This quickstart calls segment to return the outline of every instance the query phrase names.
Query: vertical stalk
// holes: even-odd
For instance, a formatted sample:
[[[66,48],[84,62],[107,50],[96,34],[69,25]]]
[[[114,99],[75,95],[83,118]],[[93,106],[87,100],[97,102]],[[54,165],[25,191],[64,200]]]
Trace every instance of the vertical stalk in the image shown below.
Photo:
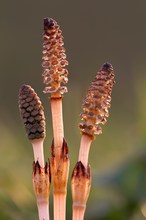
[[[45,166],[44,161],[44,157],[43,144],[44,140],[42,139],[36,139],[32,141],[33,150],[34,154],[34,159],[36,163],[38,161],[41,167],[43,168]]]
[[[73,215],[72,220],[83,220],[84,219],[85,209],[87,207],[77,207],[73,206]]]
[[[49,220],[50,219],[49,217],[49,213],[48,204],[49,206],[48,202],[43,202],[39,203],[40,202],[37,203],[39,218],[39,220]]]
[[[51,18],[44,18],[44,22],[43,45],[43,54],[42,58],[43,60],[42,64],[43,70],[43,80],[46,85],[45,90],[44,88],[44,93],[49,93],[51,98],[50,97],[52,115],[53,133],[54,138],[52,146],[51,169],[51,173],[53,185],[54,197],[54,220],[65,220],[66,204],[66,191],[68,176],[69,165],[68,152],[68,148],[66,143],[64,140],[63,116],[62,111],[62,95],[67,92],[66,86],[62,86],[62,84],[66,84],[68,81],[68,72],[65,65],[68,65],[68,61],[66,59],[65,48],[62,46],[64,45],[62,33],[59,26],[56,21]]]
[[[56,159],[54,142],[52,142],[52,148],[51,146],[52,151],[51,160],[51,173],[53,185],[53,190],[54,208],[54,220],[65,220],[66,218],[66,201],[67,189],[67,185],[69,169],[68,147],[67,144],[63,138],[63,143],[61,149],[61,155],[58,161],[57,159]]]
[[[64,146],[63,140],[64,136],[63,120],[62,107],[62,98],[53,98],[55,97],[51,98],[52,120],[53,124],[54,143],[53,150],[53,156],[51,162],[52,177],[54,194],[53,196],[54,202],[54,220],[65,220],[66,218],[66,196],[67,192],[66,191],[69,167],[69,161],[65,162],[64,159],[67,155],[62,153]],[[68,155],[68,151],[67,149],[67,153]]]
[[[54,204],[54,220],[65,220],[66,218],[66,198],[67,190],[66,192],[68,176],[69,168],[69,161],[67,157],[68,153],[68,148],[66,143],[64,139],[63,115],[62,110],[62,97],[54,97],[54,93],[50,100],[51,102],[52,120],[54,137],[52,149],[51,167],[52,173],[52,177],[54,196],[53,194]]]
[[[73,171],[71,185],[72,189],[73,207],[73,213],[72,220],[83,220],[87,201],[89,194],[91,185],[90,168],[88,164],[88,158],[89,154],[90,146],[95,134],[102,134],[102,129],[99,124],[105,124],[106,119],[109,115],[108,108],[109,110],[110,105],[112,88],[114,83],[115,84],[113,67],[109,63],[105,63],[101,68],[92,82],[90,87],[84,100],[82,105],[83,111],[80,116],[84,123],[80,123],[80,128],[82,136],[81,139],[78,161]]]
[[[73,205],[72,210],[73,208],[73,212],[72,219],[75,220],[83,220],[86,208],[86,203],[89,195],[91,184],[90,169],[88,164],[88,160],[89,152],[92,140],[92,138],[91,136],[86,134],[82,134],[80,146],[78,161],[79,161],[76,166],[73,172],[72,179],[72,185],[71,183],[72,189]]]
[[[79,153],[78,161],[81,161],[83,164],[85,168],[87,168],[88,162],[89,152],[92,140],[91,136],[84,134],[83,134],[81,138],[80,148]]]
[[[39,217],[39,220],[49,220],[49,203],[50,185],[50,167],[48,163],[46,163],[44,168],[41,167],[38,161],[35,163],[34,161],[33,166],[33,184],[34,190],[36,197],[37,204]]]
[[[62,106],[62,97],[51,97],[51,106],[52,116],[53,132],[54,140],[55,152],[56,160],[59,160],[60,156],[61,156],[62,146],[64,135],[63,119]]]
[[[55,209],[54,215],[54,219],[57,220],[62,220],[66,219],[66,193],[54,193],[54,211]]]
[[[90,192],[91,182],[90,167],[88,164],[87,168],[85,168],[81,161],[79,163],[78,161],[73,171],[71,182],[72,196],[73,201],[72,208],[73,209],[72,218],[74,220],[83,220],[84,218],[85,211],[86,207],[87,200]]]

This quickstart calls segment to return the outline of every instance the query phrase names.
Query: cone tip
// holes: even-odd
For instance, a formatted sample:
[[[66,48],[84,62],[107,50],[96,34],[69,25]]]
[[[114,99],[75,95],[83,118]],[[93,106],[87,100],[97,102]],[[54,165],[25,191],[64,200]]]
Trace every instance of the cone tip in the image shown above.
[[[53,26],[53,19],[48,17],[45,17],[44,20],[44,28],[45,30],[48,29]]]
[[[103,64],[102,69],[102,70],[107,71],[108,71],[111,70],[109,71],[113,70],[113,66],[108,62],[107,62]]]

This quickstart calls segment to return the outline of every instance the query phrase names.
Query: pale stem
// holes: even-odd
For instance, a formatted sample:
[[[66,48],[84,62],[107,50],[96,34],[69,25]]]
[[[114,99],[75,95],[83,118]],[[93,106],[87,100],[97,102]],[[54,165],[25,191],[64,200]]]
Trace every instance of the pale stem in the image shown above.
[[[42,203],[37,203],[38,210],[39,216],[39,220],[49,220],[50,218],[49,217],[49,213],[48,202],[40,202]]]
[[[45,164],[44,166],[44,156],[43,145],[43,141],[45,140],[41,139],[36,139],[32,141],[31,142],[33,147],[34,157],[35,163],[38,161],[41,167],[44,168]]]
[[[62,145],[64,136],[63,117],[62,108],[62,97],[58,98],[51,98],[51,106],[52,116],[53,130],[54,142],[55,154],[56,158],[60,157],[62,149]]]
[[[73,207],[73,213],[72,220],[83,220],[84,218],[85,211],[85,207]]]
[[[54,193],[54,220],[65,220],[66,218],[66,193]]]
[[[90,147],[92,140],[92,139],[89,135],[83,134],[81,138],[80,147],[78,161],[81,161],[83,164],[86,169],[88,164],[88,159]]]

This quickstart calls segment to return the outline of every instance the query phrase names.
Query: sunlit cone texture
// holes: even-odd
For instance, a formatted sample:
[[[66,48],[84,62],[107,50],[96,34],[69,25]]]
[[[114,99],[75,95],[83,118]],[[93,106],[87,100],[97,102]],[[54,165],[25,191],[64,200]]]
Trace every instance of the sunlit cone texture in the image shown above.
[[[81,132],[86,134],[89,135],[94,136],[94,134],[98,134],[102,133],[102,129],[99,124],[105,124],[106,120],[109,115],[109,111],[108,109],[110,108],[111,96],[112,88],[115,82],[114,77],[114,71],[112,65],[108,63],[105,63],[97,73],[96,78],[95,76],[94,82],[93,80],[89,89],[88,88],[87,94],[84,100],[82,105],[83,111],[80,116],[83,121],[80,125]]]
[[[27,135],[30,140],[42,138],[45,138],[46,133],[45,126],[45,118],[42,104],[39,98],[35,92],[34,89],[30,88],[32,87],[28,85],[22,85],[19,91],[19,106],[20,112],[23,122],[25,126],[26,132]]]
[[[51,18],[44,18],[44,23],[43,44],[43,55],[42,59],[43,59],[42,65],[43,69],[44,69],[42,74],[44,79],[44,84],[46,84],[46,86],[44,90],[44,93],[49,93],[54,94],[52,93],[57,93],[61,95],[68,91],[66,87],[61,85],[62,83],[65,84],[68,82],[68,77],[67,79],[68,72],[66,68],[66,65],[68,65],[68,61],[66,59],[65,49],[63,46],[64,44],[63,39],[62,32],[56,21]]]

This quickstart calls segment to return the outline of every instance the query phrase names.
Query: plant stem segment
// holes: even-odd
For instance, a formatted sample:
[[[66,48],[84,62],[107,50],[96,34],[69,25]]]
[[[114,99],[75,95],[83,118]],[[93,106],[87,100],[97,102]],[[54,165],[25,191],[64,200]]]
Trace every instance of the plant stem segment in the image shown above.
[[[49,217],[49,213],[48,204],[46,201],[45,203],[41,202],[39,203],[37,203],[39,218],[39,220],[49,220],[50,218]]]
[[[81,161],[85,168],[87,168],[88,162],[88,160],[89,152],[92,140],[92,137],[86,134],[83,134],[81,138],[80,148],[79,153],[78,161]]]
[[[66,193],[54,193],[54,219],[57,220],[65,220],[66,218]]]
[[[32,142],[32,143],[34,155],[34,159],[36,163],[38,161],[41,167],[44,168],[45,164],[44,166],[44,157],[43,144],[44,140],[42,139],[36,139],[30,142]]]
[[[87,200],[90,192],[91,183],[90,166],[88,165],[86,169],[82,163],[83,162],[77,162],[77,163],[73,171],[71,183],[72,192],[73,206],[73,214],[72,219],[75,220],[83,220],[84,218],[85,211],[86,207]]]
[[[48,200],[50,192],[50,168],[48,164],[46,163],[45,167],[43,169],[40,165],[38,161],[35,163],[34,161],[33,166],[33,184],[36,197],[38,210],[39,216],[39,220],[49,220],[49,202]]]
[[[72,220],[83,220],[84,218],[85,211],[85,207],[73,207],[73,215]]]
[[[90,192],[91,183],[90,168],[88,161],[89,152],[92,140],[93,140],[93,137],[90,135],[83,133],[81,139],[78,162],[77,163],[74,169],[72,176],[72,181],[71,185],[72,189],[73,207],[73,214],[72,219],[75,220],[82,220],[84,219],[84,215],[85,213],[87,200]]]
[[[66,142],[63,138],[63,142],[61,150],[61,155],[59,161],[56,157],[55,153],[55,149],[54,142],[52,144],[52,148],[51,146],[52,151],[51,160],[51,175],[53,184],[54,198],[54,220],[65,220],[66,212],[66,203],[67,185],[68,178],[69,168],[68,147]]]
[[[64,135],[63,121],[62,106],[62,97],[51,97],[50,101],[51,101],[52,120],[53,127],[54,143],[55,149],[54,147],[56,159],[59,160],[61,155],[63,141]]]

